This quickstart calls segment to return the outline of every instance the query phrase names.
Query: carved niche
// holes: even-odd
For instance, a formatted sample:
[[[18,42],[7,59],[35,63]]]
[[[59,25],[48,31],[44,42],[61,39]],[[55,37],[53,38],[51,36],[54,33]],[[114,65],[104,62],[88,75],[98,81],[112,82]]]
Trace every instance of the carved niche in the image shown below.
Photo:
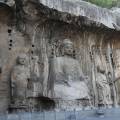
[[[63,56],[55,56],[55,54],[51,60],[50,64],[50,71],[48,87],[48,96],[52,99],[56,100],[57,98],[57,102],[60,104],[62,104],[63,101],[64,105],[65,103],[69,103],[71,100],[73,104],[71,105],[73,106],[77,105],[78,101],[80,100],[82,101],[83,99],[88,101],[88,105],[89,103],[90,97],[89,95],[88,88],[85,82],[86,77],[84,75],[81,68],[80,67],[79,62],[73,56],[74,52],[73,43],[68,39],[64,39],[62,45]],[[66,106],[67,107],[69,105],[65,104],[64,107]],[[82,107],[82,104],[81,105]]]

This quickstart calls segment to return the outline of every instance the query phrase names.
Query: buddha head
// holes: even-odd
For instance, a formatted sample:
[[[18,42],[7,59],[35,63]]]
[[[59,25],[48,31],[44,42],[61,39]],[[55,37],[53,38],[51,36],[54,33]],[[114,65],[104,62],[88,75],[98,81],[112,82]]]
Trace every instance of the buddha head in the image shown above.
[[[64,55],[72,56],[73,55],[74,47],[73,49],[73,44],[70,39],[64,39],[63,44]]]

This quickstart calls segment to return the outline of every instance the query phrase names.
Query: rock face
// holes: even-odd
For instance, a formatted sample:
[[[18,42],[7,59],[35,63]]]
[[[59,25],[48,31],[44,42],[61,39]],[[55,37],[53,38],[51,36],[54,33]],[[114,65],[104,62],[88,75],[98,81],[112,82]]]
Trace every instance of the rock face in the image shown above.
[[[0,108],[0,112],[11,111],[38,111],[58,109],[75,109],[89,107],[93,106],[94,107],[102,106],[106,107],[120,104],[120,92],[119,88],[120,74],[119,63],[120,45],[119,38],[120,40],[119,29],[119,14],[116,14],[116,11],[101,8],[86,2],[78,0],[73,1],[71,0],[16,0],[11,3],[9,1],[0,3],[0,38]]]
[[[87,19],[94,22],[99,25],[100,24],[102,24],[108,27],[109,28],[114,29],[114,28],[113,24],[117,24],[117,18],[119,17],[114,14],[109,10],[105,8],[101,8],[97,6],[90,3],[85,2],[80,0],[73,0],[75,1],[69,0],[55,0],[57,1],[51,0],[52,1],[44,0],[39,0],[39,2],[46,6],[50,8],[55,9],[61,12],[65,12],[76,16],[81,16],[89,18]]]

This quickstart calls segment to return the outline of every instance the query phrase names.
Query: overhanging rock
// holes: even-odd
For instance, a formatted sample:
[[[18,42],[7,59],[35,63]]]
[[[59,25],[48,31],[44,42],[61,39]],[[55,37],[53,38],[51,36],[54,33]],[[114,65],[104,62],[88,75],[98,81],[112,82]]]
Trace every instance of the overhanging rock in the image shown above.
[[[104,8],[99,7],[90,3],[79,0],[39,0],[39,2],[45,6],[46,6],[51,9],[54,9],[61,12],[70,14],[77,17],[80,16],[84,18],[84,17],[87,18],[88,23],[86,24],[94,23],[98,26],[102,25],[108,27],[106,28],[114,29],[118,22],[117,22],[120,18],[118,18],[118,15],[114,14],[111,10]]]

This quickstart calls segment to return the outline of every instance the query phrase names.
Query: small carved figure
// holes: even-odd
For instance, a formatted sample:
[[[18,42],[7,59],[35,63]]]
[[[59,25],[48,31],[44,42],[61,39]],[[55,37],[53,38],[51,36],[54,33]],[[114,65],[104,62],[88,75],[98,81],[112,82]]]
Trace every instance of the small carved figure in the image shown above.
[[[63,42],[62,47],[63,45],[64,56],[60,57],[56,57],[51,60],[50,77],[49,89],[48,91],[49,95],[50,96],[55,99],[68,100],[76,100],[85,99],[89,99],[88,88],[84,80],[85,80],[85,76],[83,74],[78,61],[77,60],[73,58],[73,53],[74,49],[73,48],[73,44],[69,39],[65,39]]]
[[[30,65],[31,78],[28,84],[28,88],[31,94],[29,97],[31,96],[32,97],[39,97],[37,96],[42,95],[42,81],[40,81],[41,79],[40,78],[39,63],[38,64],[39,60],[39,57],[37,56],[32,56],[31,65],[30,63],[31,67]]]
[[[101,106],[107,106],[112,105],[111,95],[111,91],[110,87],[109,82],[107,79],[106,75],[105,74],[105,70],[101,68],[98,66],[97,65],[97,69],[96,82],[98,94],[98,105]]]
[[[118,73],[120,73],[118,69],[116,69],[116,71],[115,76],[116,74],[115,78],[116,77],[114,82],[115,84],[117,96],[117,102],[120,106],[120,74]]]
[[[117,96],[117,92],[115,83],[117,79],[115,81],[115,79],[111,72],[108,72],[107,76],[108,78],[111,91],[111,96],[113,103],[113,104],[116,108],[118,105]]]
[[[27,90],[27,86],[28,82],[30,79],[30,74],[29,67],[27,65],[27,58],[26,54],[20,54],[17,59],[17,64],[14,68],[12,72],[11,79],[12,95],[13,100],[14,98],[14,104],[18,106],[23,105],[25,104],[26,100]]]
[[[111,98],[114,99],[114,88],[113,90],[114,85],[114,81],[112,80],[112,76],[111,72],[108,72],[107,76],[110,88],[111,92]]]
[[[113,79],[116,81],[114,81],[116,89],[116,92],[117,96],[116,94],[117,98],[117,102],[120,106],[120,49],[116,49],[114,52],[113,56],[114,60],[114,64],[112,65],[115,65],[113,69],[114,69],[115,78]]]

